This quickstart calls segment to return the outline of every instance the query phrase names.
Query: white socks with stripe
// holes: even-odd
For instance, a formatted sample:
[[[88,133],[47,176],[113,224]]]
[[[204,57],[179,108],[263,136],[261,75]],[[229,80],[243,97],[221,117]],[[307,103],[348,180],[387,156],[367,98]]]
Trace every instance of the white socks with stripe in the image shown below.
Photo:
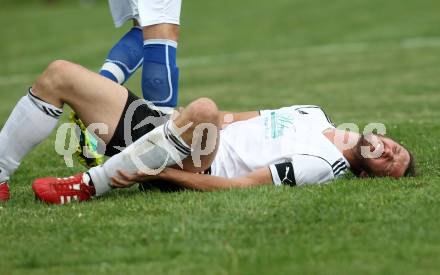
[[[59,118],[63,113],[62,109],[57,108],[33,95],[30,88],[28,95],[21,98],[7,120],[0,133],[0,182],[7,180],[14,172],[18,167],[23,157],[31,150],[50,135],[53,130],[56,126]]]
[[[177,164],[181,164],[182,160],[191,154],[191,149],[179,135],[174,126],[172,121],[168,121],[165,125],[159,126],[136,141],[120,153],[112,157],[101,166],[95,167],[89,170],[90,175],[96,191],[96,196],[100,196],[110,190],[111,177],[118,176],[118,170],[131,174],[141,171],[150,174],[156,174],[161,171],[164,167],[168,167]]]

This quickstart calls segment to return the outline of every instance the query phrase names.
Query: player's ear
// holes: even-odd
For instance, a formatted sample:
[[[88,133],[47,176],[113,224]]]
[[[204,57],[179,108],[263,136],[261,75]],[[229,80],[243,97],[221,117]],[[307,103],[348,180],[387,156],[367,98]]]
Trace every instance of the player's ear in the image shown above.
[[[369,177],[369,174],[365,171],[364,170],[360,172],[359,175],[360,178],[365,178]]]

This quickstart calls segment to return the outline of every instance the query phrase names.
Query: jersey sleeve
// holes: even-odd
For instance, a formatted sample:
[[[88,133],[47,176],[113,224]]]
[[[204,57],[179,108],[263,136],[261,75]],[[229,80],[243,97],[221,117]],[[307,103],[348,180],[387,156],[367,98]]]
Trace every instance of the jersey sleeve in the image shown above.
[[[292,157],[291,161],[272,165],[269,166],[272,175],[273,183],[276,185],[282,185],[299,186],[309,184],[317,184],[326,182],[334,179],[334,176],[332,168],[326,161],[316,156],[302,155],[297,155]]]

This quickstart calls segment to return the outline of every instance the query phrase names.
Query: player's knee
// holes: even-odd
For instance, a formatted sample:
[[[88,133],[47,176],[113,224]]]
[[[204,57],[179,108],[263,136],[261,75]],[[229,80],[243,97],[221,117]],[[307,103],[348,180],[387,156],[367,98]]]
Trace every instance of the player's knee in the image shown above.
[[[218,122],[218,110],[217,106],[214,101],[208,98],[200,98],[191,103],[187,108],[190,108],[191,118],[192,121],[196,123],[212,123],[217,124]]]
[[[150,39],[167,39],[172,40],[177,42],[179,38],[180,32],[180,27],[179,25],[164,23],[162,24],[158,24],[150,26],[144,27],[143,28],[144,37],[148,37]]]
[[[46,70],[46,72],[50,75],[58,75],[62,73],[69,67],[73,64],[72,63],[68,61],[62,60],[55,60],[49,64]]]
[[[58,93],[63,91],[70,85],[69,78],[69,72],[73,66],[73,64],[67,61],[61,60],[56,60],[49,64],[41,77],[37,80],[37,85],[43,88],[46,92],[51,93]]]

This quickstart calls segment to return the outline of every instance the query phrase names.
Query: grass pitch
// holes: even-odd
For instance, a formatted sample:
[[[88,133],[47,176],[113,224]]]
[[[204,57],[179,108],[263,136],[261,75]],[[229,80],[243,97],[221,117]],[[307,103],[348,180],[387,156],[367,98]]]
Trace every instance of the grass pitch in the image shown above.
[[[51,175],[64,176],[80,171],[83,167],[67,168],[54,149],[54,137],[44,142],[26,158],[11,182],[13,200],[0,207],[0,274],[91,273],[216,274],[437,274],[440,269],[440,188],[439,184],[440,98],[440,31],[439,2],[434,0],[407,1],[351,0],[320,1],[284,0],[243,2],[230,0],[216,1],[191,0],[183,2],[181,39],[178,51],[178,61],[181,68],[180,101],[183,105],[198,97],[212,97],[222,109],[242,111],[276,107],[291,104],[321,104],[336,123],[355,122],[362,126],[370,122],[384,122],[389,134],[412,149],[418,161],[421,177],[396,181],[388,179],[357,180],[350,177],[327,185],[298,188],[281,188],[267,187],[211,193],[190,192],[170,193],[140,193],[135,189],[115,192],[100,200],[67,206],[48,206],[34,201],[30,183],[36,178]],[[4,122],[18,99],[26,93],[26,89],[51,60],[68,59],[97,71],[110,47],[126,29],[114,30],[105,1],[92,6],[64,1],[48,7],[37,1],[0,1],[0,61],[0,126]],[[139,92],[140,77],[136,75],[127,85],[131,89]]]

